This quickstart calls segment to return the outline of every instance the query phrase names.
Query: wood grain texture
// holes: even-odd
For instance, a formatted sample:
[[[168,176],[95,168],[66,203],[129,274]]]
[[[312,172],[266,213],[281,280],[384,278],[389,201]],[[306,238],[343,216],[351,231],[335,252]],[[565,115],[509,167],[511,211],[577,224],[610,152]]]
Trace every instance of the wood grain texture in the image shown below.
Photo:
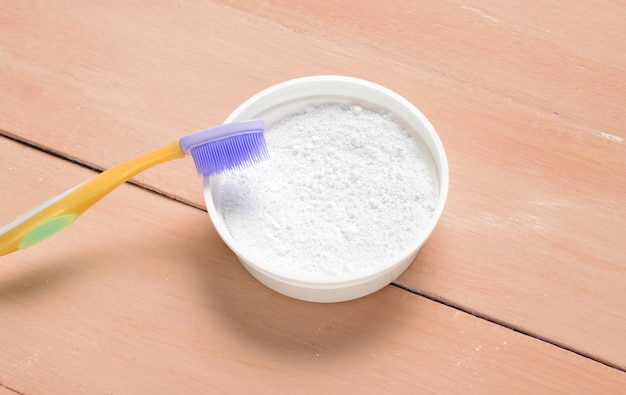
[[[34,248],[4,257],[0,271],[0,383],[23,394],[54,393],[335,393],[408,393],[526,392],[537,393],[609,393],[626,385],[626,373],[392,286],[357,301],[332,304],[314,304],[283,297],[262,286],[247,273],[218,238],[205,212],[130,185],[123,185],[65,231]],[[91,171],[1,138],[0,181],[9,186],[1,192],[0,218],[6,218],[26,204],[58,191],[60,184],[90,176]],[[39,179],[30,178],[32,166],[41,169]],[[6,196],[21,195],[20,202]]]
[[[83,2],[64,0],[52,3],[28,1],[0,3],[0,133],[88,166],[106,168],[172,141],[189,132],[219,123],[241,102],[263,88],[291,78],[314,74],[345,74],[372,80],[395,90],[418,106],[437,128],[447,150],[451,172],[450,197],[442,221],[416,261],[398,281],[403,287],[621,369],[626,369],[626,300],[623,285],[626,281],[626,210],[622,207],[626,193],[626,41],[626,5],[616,1],[555,3],[548,1],[365,1],[356,6],[341,1],[181,1],[158,7],[147,1]],[[70,229],[53,243],[3,260],[0,294],[10,310],[0,310],[9,323],[0,336],[2,354],[11,357],[0,367],[1,383],[25,394],[45,388],[43,376],[79,374],[58,384],[58,390],[83,389],[98,383],[114,392],[130,393],[167,370],[192,390],[216,383],[215,392],[241,392],[270,373],[272,384],[262,388],[288,391],[301,382],[314,383],[314,373],[322,370],[327,390],[337,385],[360,387],[360,377],[388,379],[397,373],[401,384],[423,369],[424,390],[465,383],[479,389],[477,378],[488,372],[490,390],[523,388],[556,390],[555,383],[577,392],[606,379],[605,389],[623,383],[622,374],[545,343],[515,334],[519,347],[511,361],[493,350],[502,344],[482,332],[509,330],[462,313],[463,324],[449,318],[458,312],[392,287],[363,300],[332,308],[284,300],[249,279],[218,239],[203,212],[127,186],[84,221],[84,228]],[[0,148],[0,225],[36,203],[81,181],[90,172],[3,139]],[[200,183],[189,159],[163,165],[138,176],[135,182],[197,207],[203,207]],[[426,341],[439,341],[429,354],[476,350],[468,343],[457,347],[463,325],[475,325],[473,340],[492,350],[488,361],[483,358],[456,381],[458,371],[439,355],[423,361],[411,356],[404,367],[382,339],[388,330],[401,332],[398,349],[419,354],[428,349]],[[369,341],[374,337],[380,361],[355,348],[339,348],[330,361],[293,362],[303,353],[314,354],[316,318],[299,311],[304,308],[328,319],[344,319],[341,333],[324,337],[327,349],[333,349],[354,331]],[[154,210],[171,210],[186,219],[171,244],[163,243],[164,231]],[[253,328],[261,331],[261,345],[249,359],[230,332],[244,333],[244,345],[254,344]],[[258,311],[278,319],[281,308],[295,314],[286,335]],[[193,275],[174,285],[164,280],[176,264],[191,268]],[[55,347],[35,375],[27,363],[48,344]],[[163,283],[173,287],[163,315],[149,297],[161,294]],[[428,331],[416,316],[442,323],[448,340]],[[64,342],[80,345],[82,335],[88,353],[72,362]],[[111,335],[97,330],[98,315],[121,324]],[[136,388],[107,387],[104,379],[141,380]],[[80,322],[81,313],[93,319],[75,333],[65,333],[67,321]],[[208,243],[220,259],[202,267],[203,243]],[[183,345],[167,343],[167,331],[192,338]],[[382,319],[389,321],[388,327],[358,328]],[[125,219],[111,228],[98,224],[108,218]],[[66,373],[54,364],[55,354],[68,363]],[[353,370],[331,373],[340,364],[356,364]],[[246,316],[242,323],[226,312],[230,308]],[[226,335],[227,344],[218,346],[207,340]],[[135,306],[150,316],[137,324]],[[140,239],[147,228],[160,243]],[[379,307],[393,302],[397,318]],[[205,338],[193,331],[217,325]],[[345,317],[354,307],[362,314],[353,321]],[[123,306],[119,312],[110,311],[109,298]],[[40,315],[51,321],[50,332],[41,326]],[[192,287],[198,294],[181,294],[179,287]],[[183,322],[162,322],[167,313]],[[272,338],[288,343],[284,353]],[[198,364],[186,372],[185,358]],[[572,360],[576,374],[563,370]],[[236,372],[249,379],[233,383]],[[42,283],[48,277],[56,282],[52,288]],[[224,259],[230,271],[217,270]],[[198,295],[217,291],[207,301]],[[100,364],[109,370],[98,379]],[[201,376],[214,369],[218,378]],[[188,247],[189,255],[173,257]],[[119,243],[124,251],[108,251]],[[136,349],[130,339],[142,338]],[[175,309],[190,314],[190,322]]]

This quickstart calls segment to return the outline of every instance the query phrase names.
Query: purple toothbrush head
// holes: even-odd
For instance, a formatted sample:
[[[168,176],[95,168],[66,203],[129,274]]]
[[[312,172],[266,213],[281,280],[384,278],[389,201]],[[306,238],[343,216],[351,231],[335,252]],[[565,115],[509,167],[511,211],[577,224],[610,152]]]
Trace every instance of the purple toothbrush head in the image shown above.
[[[239,170],[258,163],[269,157],[264,136],[265,125],[263,120],[249,120],[245,121],[229,123],[207,129],[180,138],[181,149],[188,155],[192,156],[199,175],[206,177],[234,170]]]

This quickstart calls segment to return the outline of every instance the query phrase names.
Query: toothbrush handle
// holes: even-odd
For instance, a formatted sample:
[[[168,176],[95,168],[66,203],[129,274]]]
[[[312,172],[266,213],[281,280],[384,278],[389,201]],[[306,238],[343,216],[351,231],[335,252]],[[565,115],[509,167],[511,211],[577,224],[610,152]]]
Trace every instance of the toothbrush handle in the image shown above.
[[[71,224],[84,212],[114,189],[134,176],[143,171],[158,164],[185,156],[178,141],[164,147],[109,169],[55,197],[51,198],[0,229],[0,256],[34,245],[60,231]]]

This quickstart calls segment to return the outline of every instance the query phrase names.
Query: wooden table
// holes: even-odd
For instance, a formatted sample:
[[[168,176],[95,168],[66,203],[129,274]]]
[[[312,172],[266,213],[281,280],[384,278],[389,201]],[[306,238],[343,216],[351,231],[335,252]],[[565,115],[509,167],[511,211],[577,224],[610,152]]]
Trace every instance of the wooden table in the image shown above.
[[[247,273],[217,235],[204,208],[201,185],[189,158],[156,167],[119,188],[64,232],[35,247],[0,258],[0,394],[385,393],[624,393],[626,386],[626,4],[618,1],[362,1],[172,1],[157,8],[152,1],[60,1],[2,1],[0,10],[0,224],[7,223],[24,210],[116,164],[163,145],[193,131],[218,124],[245,99],[270,85],[300,76],[320,74],[348,75],[371,80],[397,91],[419,107],[437,128],[447,150],[451,173],[450,197],[442,220],[414,263],[395,283],[367,297],[345,303],[317,304],[290,299],[265,288]]]

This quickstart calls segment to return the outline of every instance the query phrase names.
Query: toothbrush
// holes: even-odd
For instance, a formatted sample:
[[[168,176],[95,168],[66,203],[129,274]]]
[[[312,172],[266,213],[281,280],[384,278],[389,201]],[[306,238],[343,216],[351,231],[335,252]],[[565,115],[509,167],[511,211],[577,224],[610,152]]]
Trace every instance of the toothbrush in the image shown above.
[[[72,224],[80,215],[114,189],[142,171],[167,161],[182,158],[186,155],[191,155],[199,175],[207,177],[231,170],[238,170],[257,163],[269,157],[264,137],[264,122],[260,120],[249,120],[234,123],[230,123],[203,130],[183,137],[178,141],[109,169],[34,208],[0,229],[0,256],[35,245]]]

